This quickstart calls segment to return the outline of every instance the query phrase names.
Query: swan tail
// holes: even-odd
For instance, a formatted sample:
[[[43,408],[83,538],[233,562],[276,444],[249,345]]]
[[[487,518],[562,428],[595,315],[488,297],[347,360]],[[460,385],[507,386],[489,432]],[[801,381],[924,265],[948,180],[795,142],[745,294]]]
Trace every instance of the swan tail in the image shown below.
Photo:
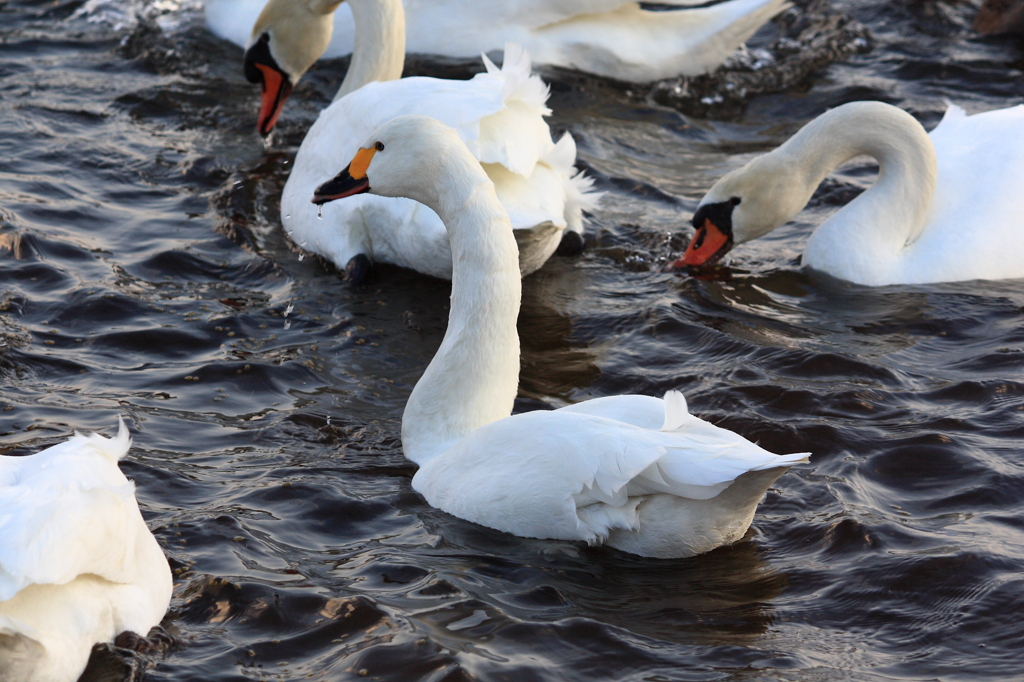
[[[96,433],[85,436],[76,431],[74,439],[80,438],[97,453],[103,455],[106,459],[115,464],[127,455],[132,441],[129,431],[124,422],[123,418],[119,416],[118,420],[119,428],[116,436],[108,438]]]
[[[793,5],[789,0],[728,0],[724,2],[698,11],[708,11],[708,20],[706,37],[701,43],[700,55],[693,62],[692,66],[682,73],[692,74],[691,69],[700,65],[701,70],[696,73],[711,71],[718,67],[761,27],[776,15]]]
[[[688,411],[688,406],[684,395],[679,391],[667,391],[664,397],[665,417],[664,422],[660,430],[663,431],[678,431],[690,423],[694,418]]]

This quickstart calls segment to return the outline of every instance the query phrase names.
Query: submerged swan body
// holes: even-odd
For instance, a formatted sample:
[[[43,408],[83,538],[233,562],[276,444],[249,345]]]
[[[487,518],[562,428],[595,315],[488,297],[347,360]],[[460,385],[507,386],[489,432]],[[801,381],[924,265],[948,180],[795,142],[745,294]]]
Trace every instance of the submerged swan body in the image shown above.
[[[109,642],[125,631],[144,636],[161,620],[170,602],[172,579],[167,560],[141,516],[134,494],[134,486],[120,471],[117,462],[127,454],[131,439],[122,421],[117,437],[111,439],[95,434],[87,437],[77,434],[66,442],[25,457],[0,456],[0,679],[16,682],[75,682],[86,666],[93,644]]]
[[[333,104],[323,111],[303,141],[281,198],[282,225],[295,243],[345,269],[359,257],[406,267],[441,278],[451,278],[451,254],[443,224],[433,211],[411,200],[368,196],[325,208],[322,217],[308,201],[309,192],[322,178],[336,171],[336,159],[352,157],[359,141],[386,121],[408,112],[429,115],[455,127],[497,187],[519,241],[521,271],[524,276],[541,267],[560,245],[567,230],[582,247],[583,211],[593,207],[598,195],[590,191],[592,182],[574,169],[576,146],[568,132],[555,144],[546,122],[548,87],[532,74],[529,55],[517,45],[508,45],[501,70],[484,57],[487,72],[465,81],[418,77],[398,80],[404,59],[402,10],[400,0],[349,0],[361,31],[351,67]],[[272,0],[253,31],[253,46],[247,55],[247,69],[261,71],[264,85],[264,103],[260,118],[261,130],[275,121],[283,100],[270,85],[297,81],[315,57],[302,38],[323,30],[322,22],[289,0]]]
[[[575,69],[623,81],[646,82],[682,75],[695,75],[715,69],[767,21],[787,6],[787,0],[731,0],[707,7],[686,7],[704,4],[704,0],[669,0],[659,4],[679,6],[672,11],[651,11],[630,0],[404,0],[408,23],[408,52],[467,58],[502,48],[508,41],[522,44],[540,63]],[[206,23],[214,33],[237,44],[246,46],[252,26],[268,0],[205,0]],[[350,11],[343,5],[333,17],[333,35],[321,50],[328,58],[350,54],[358,33]],[[312,5],[327,5],[331,0],[296,0]]]
[[[778,456],[689,414],[682,394],[670,391],[664,399],[635,395],[600,398],[557,410],[509,416],[517,390],[519,367],[519,342],[516,327],[521,291],[515,245],[506,215],[490,181],[454,130],[424,116],[403,116],[377,130],[340,175],[318,187],[314,201],[322,203],[369,191],[386,196],[405,196],[433,207],[449,232],[454,261],[449,327],[438,351],[411,394],[403,416],[402,438],[405,455],[420,466],[412,485],[432,505],[464,519],[521,536],[585,541],[593,545],[606,544],[635,554],[659,557],[687,557],[739,539],[749,526],[757,504],[769,485],[794,463],[806,461],[807,453]]]
[[[802,258],[803,265],[849,281],[870,286],[1024,277],[1024,105],[969,116],[960,108],[953,105],[929,136],[912,116],[893,106],[877,102],[855,102],[840,106],[816,118],[779,148],[720,178],[703,199],[694,215],[695,237],[677,266],[702,265],[716,261],[733,246],[765,234],[798,214],[826,175],[841,163],[863,154],[872,156],[879,162],[879,176],[875,184],[820,225],[809,239]]]

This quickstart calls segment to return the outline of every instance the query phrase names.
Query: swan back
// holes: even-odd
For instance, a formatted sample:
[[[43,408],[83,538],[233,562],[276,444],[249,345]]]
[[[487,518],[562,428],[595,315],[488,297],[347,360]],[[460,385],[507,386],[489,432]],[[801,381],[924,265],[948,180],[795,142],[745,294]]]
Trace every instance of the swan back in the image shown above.
[[[170,600],[172,581],[166,558],[141,516],[134,494],[134,486],[117,467],[131,443],[123,421],[115,439],[77,434],[64,443],[26,457],[0,457],[0,679],[73,680],[83,671],[94,643],[109,642],[122,632],[131,631],[144,636],[161,620]]]

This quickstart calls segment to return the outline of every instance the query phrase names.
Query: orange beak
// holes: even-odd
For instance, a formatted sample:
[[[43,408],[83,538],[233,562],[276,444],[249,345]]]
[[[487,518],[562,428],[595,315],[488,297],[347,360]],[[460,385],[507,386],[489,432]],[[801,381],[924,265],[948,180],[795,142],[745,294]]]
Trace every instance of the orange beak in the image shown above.
[[[709,218],[705,218],[704,222],[697,230],[690,244],[682,258],[673,263],[673,268],[681,268],[687,266],[698,266],[712,263],[726,253],[731,245],[731,238],[722,232]]]
[[[376,152],[375,145],[367,148],[359,148],[350,164],[335,177],[316,188],[312,202],[318,205],[370,191],[369,181],[367,177],[367,170]]]
[[[261,106],[257,123],[258,132],[265,137],[270,134],[283,108],[284,103],[292,90],[292,85],[289,78],[272,66],[258,63],[254,65],[262,72],[262,95]]]

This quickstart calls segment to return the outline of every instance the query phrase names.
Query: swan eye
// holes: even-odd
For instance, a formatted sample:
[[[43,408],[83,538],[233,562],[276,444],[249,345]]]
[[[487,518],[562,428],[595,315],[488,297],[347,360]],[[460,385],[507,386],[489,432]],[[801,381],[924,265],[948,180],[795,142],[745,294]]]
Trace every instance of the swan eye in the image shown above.
[[[383,151],[385,147],[385,146],[382,142],[378,141],[377,141],[374,146],[377,152],[382,151]]]
[[[734,207],[740,204],[742,199],[738,197],[734,197],[730,199],[729,203]]]
[[[269,43],[270,37],[268,32],[264,32],[260,37],[259,41],[263,43]]]

